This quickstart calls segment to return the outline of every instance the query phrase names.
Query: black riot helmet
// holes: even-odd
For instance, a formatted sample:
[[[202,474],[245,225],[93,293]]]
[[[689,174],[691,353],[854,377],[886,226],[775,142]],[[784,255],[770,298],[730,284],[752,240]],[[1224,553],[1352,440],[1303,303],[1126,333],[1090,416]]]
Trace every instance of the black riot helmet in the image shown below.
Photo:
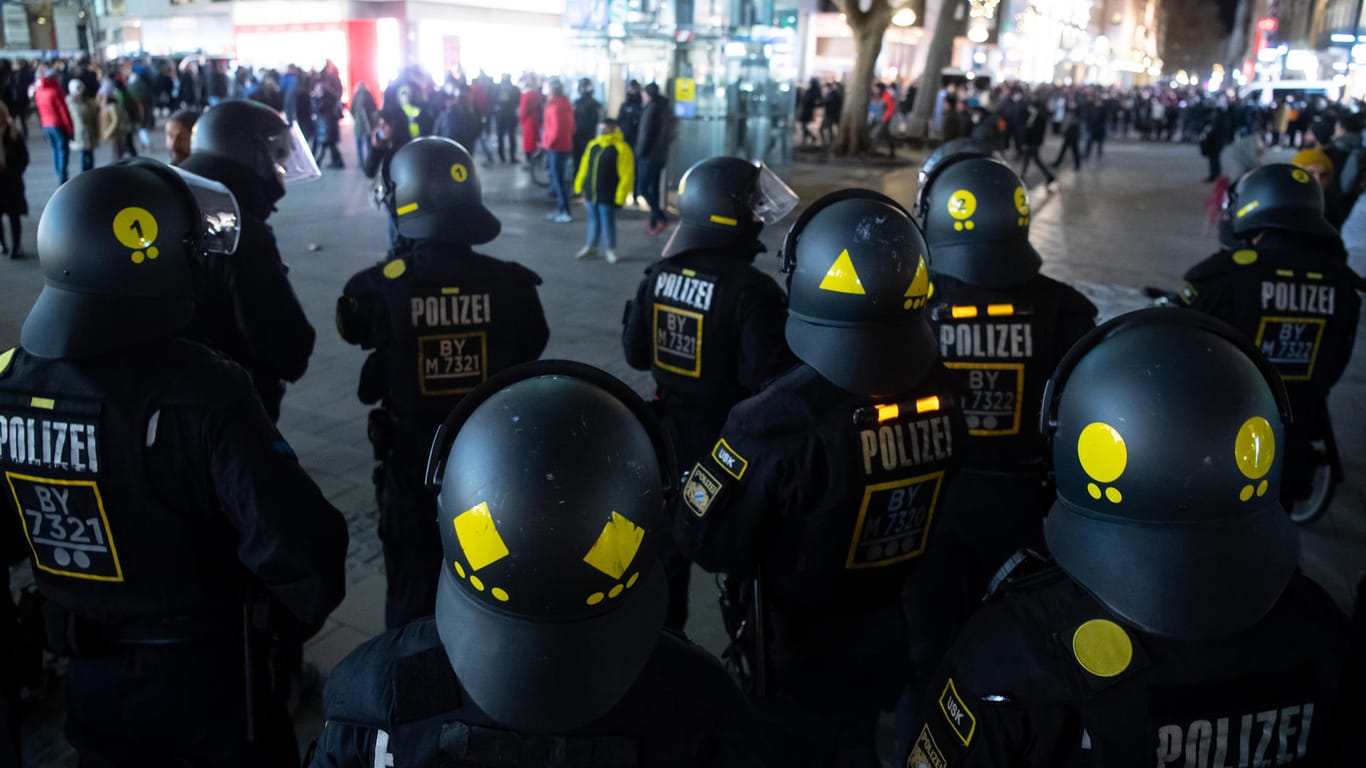
[[[989,158],[970,157],[954,161],[935,176],[927,192],[922,188],[926,202],[923,221],[926,239],[932,255],[931,266],[934,273],[945,274],[971,284],[998,290],[1009,290],[1021,286],[1037,275],[1042,259],[1029,242],[1030,208],[1027,192],[1016,174],[1005,164]]]
[[[200,117],[192,131],[191,153],[213,156],[249,169],[272,193],[270,203],[284,195],[286,185],[319,178],[321,174],[297,124],[289,124],[276,112],[266,105],[251,100],[229,100],[211,108]]]
[[[1227,207],[1230,213],[1233,233],[1243,237],[1257,230],[1270,228],[1321,236],[1336,236],[1339,232],[1324,218],[1324,200],[1323,191],[1315,180],[1304,170],[1288,163],[1275,163],[1261,166],[1245,174],[1229,191]]]
[[[453,140],[437,137],[423,137],[407,142],[394,155],[388,168],[388,180],[393,192],[389,197],[399,234],[409,239],[426,239],[470,245],[486,243],[496,238],[501,231],[501,223],[482,203],[481,185],[473,160],[466,149]]]
[[[195,310],[192,260],[199,251],[230,254],[236,249],[239,215],[234,198],[223,185],[148,158],[129,163],[102,167],[79,175],[58,188],[44,209],[38,228],[38,249],[45,285],[21,328],[21,344],[29,353],[46,358],[81,358],[172,335],[189,323]]]
[[[507,369],[465,397],[435,436],[426,475],[429,488],[438,492],[438,523],[444,551],[435,613],[438,630],[451,664],[472,701],[495,720],[516,730],[543,734],[568,732],[602,717],[626,694],[651,656],[661,634],[668,595],[658,556],[670,528],[665,508],[674,491],[676,469],[666,436],[644,402],[626,385],[596,368],[566,361],[543,361]]]
[[[928,155],[918,172],[918,182],[919,186],[915,202],[915,209],[921,223],[925,221],[927,198],[927,192],[937,175],[953,163],[961,159],[972,158],[999,158],[996,146],[983,140],[964,137],[950,140],[941,145]]]
[[[700,161],[689,168],[680,181],[678,202],[680,223],[671,236],[663,251],[664,258],[698,249],[735,247],[746,250],[750,256],[765,249],[757,238],[765,225],[777,222],[797,205],[798,196],[766,166],[733,157],[715,157]]]
[[[1289,408],[1280,378],[1261,355],[1237,330],[1208,315],[1185,309],[1153,308],[1120,316],[1093,330],[1069,351],[1045,389],[1041,428],[1051,442],[1058,498],[1045,521],[1045,536],[1056,561],[1070,576],[1122,618],[1145,631],[1166,636],[1197,638],[1233,634],[1253,625],[1269,611],[1289,581],[1298,561],[1298,537],[1279,500]]]
[[[896,395],[914,387],[937,360],[937,345],[924,308],[931,290],[924,237],[906,210],[889,197],[868,190],[852,189],[831,193],[813,203],[789,230],[782,247],[783,270],[788,273],[789,310],[785,336],[794,353],[827,379],[848,392],[864,395]]]

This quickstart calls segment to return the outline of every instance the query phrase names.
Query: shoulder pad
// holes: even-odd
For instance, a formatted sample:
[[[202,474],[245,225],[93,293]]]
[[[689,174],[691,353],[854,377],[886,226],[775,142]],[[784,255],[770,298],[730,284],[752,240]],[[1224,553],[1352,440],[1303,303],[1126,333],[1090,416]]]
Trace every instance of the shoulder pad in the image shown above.
[[[527,267],[517,262],[511,261],[502,262],[508,267],[510,273],[514,275],[518,278],[537,286],[543,284],[543,281],[539,274]]]
[[[1234,252],[1224,250],[1196,264],[1187,271],[1184,277],[1186,281],[1195,281],[1211,279],[1229,273],[1238,267],[1233,258]],[[1235,252],[1242,253],[1250,249]]]
[[[385,278],[381,275],[381,269],[392,261],[385,264],[368,267],[359,271],[349,278],[343,289],[343,295],[356,295],[376,291]]]
[[[459,687],[436,632],[434,620],[429,617],[389,631],[362,644],[341,660],[328,677],[323,696],[324,714],[327,719],[384,728],[422,719],[456,709],[460,706]]]
[[[1053,579],[1067,578],[1060,568],[1049,558],[1031,549],[1026,548],[1017,551],[998,569],[989,583],[984,600],[989,600],[1003,592],[1016,591],[1047,583]]]
[[[222,408],[254,395],[255,388],[247,371],[234,361],[215,350],[196,342],[184,339],[173,339],[160,351],[159,367],[163,369],[160,377],[167,382],[163,402],[206,408]]]
[[[727,420],[727,429],[749,435],[760,436],[780,434],[809,426],[815,417],[811,406],[819,391],[825,391],[832,387],[807,365],[800,365],[774,378],[757,394],[733,406]]]
[[[15,354],[17,348],[11,348],[0,353],[0,378],[7,376],[11,368]]]
[[[1108,610],[1057,569],[1038,573],[1033,581],[999,592],[1000,596],[972,615],[954,647],[954,667],[962,685],[979,694],[1018,698],[1032,706],[1081,701],[1147,668],[1150,664],[1137,631],[1121,625]]]

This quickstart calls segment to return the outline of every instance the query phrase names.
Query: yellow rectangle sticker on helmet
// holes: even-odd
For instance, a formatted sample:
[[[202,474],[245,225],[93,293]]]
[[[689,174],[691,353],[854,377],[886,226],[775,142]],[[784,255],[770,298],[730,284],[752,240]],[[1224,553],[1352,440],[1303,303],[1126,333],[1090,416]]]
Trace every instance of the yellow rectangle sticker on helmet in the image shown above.
[[[737,219],[718,215],[711,215],[709,218],[712,223],[715,223],[733,227],[738,225]]]
[[[419,210],[419,203],[413,202],[397,208],[395,212],[399,217]]]

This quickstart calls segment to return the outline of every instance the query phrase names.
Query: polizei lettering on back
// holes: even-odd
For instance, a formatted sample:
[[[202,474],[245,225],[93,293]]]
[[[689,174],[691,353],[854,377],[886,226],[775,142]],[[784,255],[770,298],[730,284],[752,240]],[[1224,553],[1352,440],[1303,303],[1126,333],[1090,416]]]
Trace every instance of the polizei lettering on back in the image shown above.
[[[31,417],[0,414],[0,465],[37,467],[91,474],[99,474],[99,458],[96,424]]]
[[[653,295],[657,298],[666,298],[680,304],[694,308],[702,312],[709,310],[713,297],[714,283],[704,279],[667,272],[661,272],[656,277]]]
[[[412,328],[427,327],[432,328],[471,325],[483,325],[491,322],[491,303],[488,293],[474,293],[472,294],[455,294],[436,296],[415,296],[410,299]]]
[[[1031,358],[1033,354],[1032,327],[1031,323],[945,323],[939,328],[941,355],[946,359],[1014,359]]]
[[[1261,286],[1261,306],[1263,310],[1273,309],[1277,311],[1303,313],[1330,316],[1334,314],[1335,302],[1335,290],[1334,286],[1282,282],[1278,281],[1262,281]]]
[[[1314,712],[1314,703],[1262,710],[1258,712],[1196,720],[1185,724],[1169,724],[1158,727],[1156,753],[1158,768],[1269,768],[1299,764],[1305,759]]]
[[[859,431],[865,474],[870,475],[879,470],[886,471],[925,465],[949,459],[952,455],[952,431],[948,416],[937,416],[914,421],[889,423]]]

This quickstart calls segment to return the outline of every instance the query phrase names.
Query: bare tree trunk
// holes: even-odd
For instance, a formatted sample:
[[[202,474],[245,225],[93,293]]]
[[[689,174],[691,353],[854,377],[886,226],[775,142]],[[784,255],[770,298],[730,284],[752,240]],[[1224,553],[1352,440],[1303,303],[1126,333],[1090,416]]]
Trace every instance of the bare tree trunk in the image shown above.
[[[1239,0],[1230,36],[1225,65],[1225,87],[1233,83],[1233,71],[1241,69],[1249,44],[1248,36],[1251,28],[1252,0]]]
[[[929,45],[926,63],[909,120],[911,134],[929,137],[929,126],[942,77],[942,71],[950,62],[956,23],[955,14],[962,0],[943,0]]]
[[[883,36],[890,23],[893,8],[884,0],[874,0],[868,10],[861,10],[859,0],[835,0],[835,4],[845,15],[846,20],[854,34],[856,45],[856,58],[853,76],[845,91],[838,136],[831,150],[838,155],[854,155],[866,150],[868,143],[867,111],[877,61],[882,49]]]

